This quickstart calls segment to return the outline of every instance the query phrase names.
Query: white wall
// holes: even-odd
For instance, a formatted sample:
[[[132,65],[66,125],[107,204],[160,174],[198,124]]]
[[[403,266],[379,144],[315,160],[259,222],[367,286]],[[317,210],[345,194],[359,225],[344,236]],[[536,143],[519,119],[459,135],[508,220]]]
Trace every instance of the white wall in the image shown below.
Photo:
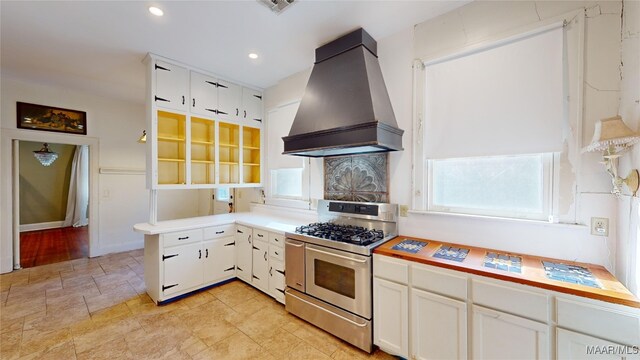
[[[19,101],[87,111],[87,138],[97,139],[99,143],[98,168],[120,168],[141,170],[145,168],[145,146],[136,142],[145,125],[144,104],[130,103],[58,87],[40,84],[11,77],[4,75],[0,81],[2,95],[0,112],[2,130],[16,130],[16,103]],[[98,222],[97,241],[92,241],[91,256],[97,256],[107,253],[139,248],[143,247],[143,235],[134,232],[132,228],[135,223],[148,221],[148,192],[145,187],[145,175],[123,175],[99,174],[95,168],[94,176],[97,180],[99,190],[95,199],[98,203]],[[163,207],[162,215],[171,218],[190,216],[194,207],[196,215],[198,210],[197,197],[189,197],[190,201],[184,207],[179,199],[160,195],[160,201]],[[0,246],[2,250],[0,272],[7,272],[12,270],[11,257],[12,252],[11,221],[2,216],[2,231],[0,238]],[[11,161],[4,161],[0,165],[2,172],[2,195],[11,190]],[[11,212],[11,199],[2,197],[0,207],[3,211]],[[39,136],[55,136],[48,132],[37,132]],[[79,135],[54,135],[70,139]],[[30,130],[17,130],[22,133],[36,133]],[[192,203],[196,199],[195,207],[187,206]],[[4,155],[2,159],[11,159]],[[7,148],[3,143],[3,149]]]
[[[630,128],[636,131],[640,130],[640,15],[640,1],[624,1],[623,25],[621,29],[622,78],[620,84],[620,100],[619,113]],[[639,270],[636,265],[640,258],[640,215],[639,210],[640,202],[638,197],[623,196],[618,203],[618,247],[616,253],[616,276],[638,295],[640,292],[640,277]],[[620,160],[620,174],[625,177],[631,168],[640,169],[640,146],[636,145],[629,154],[623,156]]]
[[[399,127],[405,131],[403,138],[404,151],[390,154],[390,188],[391,202],[410,205],[411,201],[412,115],[413,78],[412,73],[412,61],[427,54],[455,50],[481,42],[486,39],[552,18],[582,7],[586,8],[585,39],[585,62],[584,81],[599,90],[585,89],[584,119],[582,137],[590,140],[596,120],[615,115],[618,108],[620,95],[618,66],[620,61],[619,47],[621,2],[487,2],[471,3],[453,11],[378,41],[379,60]],[[587,224],[592,216],[609,217],[612,225],[609,238],[591,236],[588,226],[555,224],[446,215],[429,215],[412,213],[400,219],[401,234],[536,255],[604,265],[614,272],[618,204],[610,193],[610,181],[598,162],[599,154],[587,154],[582,159],[582,168],[576,176],[582,186],[573,202],[579,204],[576,216],[579,223]],[[269,94],[287,94],[289,98],[302,97],[300,82],[284,81],[265,91],[265,103]],[[430,39],[422,47],[414,46],[414,39],[418,37]],[[313,185],[312,191],[322,194],[322,181]],[[297,75],[302,78],[307,71]]]

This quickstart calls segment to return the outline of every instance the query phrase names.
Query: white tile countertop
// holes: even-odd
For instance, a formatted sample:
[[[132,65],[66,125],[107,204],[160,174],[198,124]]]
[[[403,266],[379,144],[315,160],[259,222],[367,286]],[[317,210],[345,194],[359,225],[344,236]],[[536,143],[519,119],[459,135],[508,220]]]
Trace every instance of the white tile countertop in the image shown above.
[[[285,217],[253,212],[226,214],[189,218],[173,220],[161,221],[154,225],[147,223],[134,224],[134,231],[147,235],[152,235],[201,228],[211,226],[216,226],[230,224],[234,223],[268,231],[281,234],[294,231],[296,226],[307,224],[312,220],[296,217]]]

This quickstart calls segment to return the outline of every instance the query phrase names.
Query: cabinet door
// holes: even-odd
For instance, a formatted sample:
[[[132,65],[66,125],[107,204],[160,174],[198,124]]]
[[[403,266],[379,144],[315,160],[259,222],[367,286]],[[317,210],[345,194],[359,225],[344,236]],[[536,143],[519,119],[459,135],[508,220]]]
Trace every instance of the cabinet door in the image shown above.
[[[634,348],[625,346],[598,338],[582,334],[559,328],[557,328],[557,356],[558,360],[572,360],[609,359],[613,360],[616,359],[620,360],[627,359],[640,359],[640,355],[632,352]]]
[[[211,117],[215,117],[218,103],[217,79],[195,72],[191,72],[191,103],[189,104],[191,108],[191,112]]]
[[[269,263],[269,292],[278,302],[284,303],[285,295],[284,297],[285,285],[285,266],[283,261],[279,261],[274,259],[275,258],[270,258]]]
[[[258,91],[252,89],[246,88],[242,88],[242,114],[240,114],[245,122],[254,126],[258,126],[262,123],[263,117],[263,112],[262,93]]]
[[[411,289],[412,308],[411,313],[412,323],[411,327],[412,349],[413,359],[467,359],[467,318],[466,303],[416,289]]]
[[[201,285],[203,281],[203,267],[202,262],[203,252],[201,242],[185,245],[165,248],[163,254],[163,271],[164,279],[162,289],[164,296],[175,293]]]
[[[241,112],[242,88],[238,85],[222,80],[218,80],[218,118],[223,119],[239,120],[241,117]]]
[[[157,106],[173,109],[186,111],[187,107],[188,86],[189,78],[188,70],[182,67],[157,60],[154,65],[155,81],[155,89],[154,100]]]
[[[265,292],[267,292],[269,288],[269,281],[268,274],[269,270],[268,263],[268,242],[258,241],[254,238],[253,245],[253,261],[252,284],[256,287]]]
[[[549,328],[546,324],[474,305],[473,310],[473,327],[472,338],[474,359],[550,359],[549,348]]]
[[[252,275],[252,229],[244,226],[239,225],[237,226],[236,241],[236,276],[245,281],[251,283]]]
[[[212,283],[221,280],[226,279],[235,274],[235,239],[233,236],[213,240],[205,241],[203,245],[204,252],[203,271],[204,283]]]
[[[374,344],[378,345],[381,349],[391,354],[403,357],[408,359],[408,306],[409,302],[408,295],[408,286],[399,284],[378,278],[374,278],[374,298],[373,302],[374,312]]]

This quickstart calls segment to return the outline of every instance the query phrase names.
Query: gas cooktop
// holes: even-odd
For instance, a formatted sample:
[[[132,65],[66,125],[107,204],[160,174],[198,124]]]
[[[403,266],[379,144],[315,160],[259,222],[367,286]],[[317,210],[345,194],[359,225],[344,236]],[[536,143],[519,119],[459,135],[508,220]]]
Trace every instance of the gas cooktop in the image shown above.
[[[367,229],[361,226],[349,225],[342,225],[329,222],[323,223],[315,223],[304,226],[297,227],[294,233],[320,238],[359,245],[365,246],[376,242],[385,238],[385,233],[381,230],[371,229]]]

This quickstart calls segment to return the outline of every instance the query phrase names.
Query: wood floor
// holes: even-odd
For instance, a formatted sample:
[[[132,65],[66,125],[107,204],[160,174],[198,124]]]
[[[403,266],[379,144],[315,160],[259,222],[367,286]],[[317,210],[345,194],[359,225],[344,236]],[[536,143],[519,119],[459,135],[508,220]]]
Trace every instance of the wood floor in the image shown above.
[[[82,227],[70,227],[24,232],[20,233],[20,263],[23,268],[27,268],[42,265],[56,263],[86,257],[88,257],[88,226]]]

